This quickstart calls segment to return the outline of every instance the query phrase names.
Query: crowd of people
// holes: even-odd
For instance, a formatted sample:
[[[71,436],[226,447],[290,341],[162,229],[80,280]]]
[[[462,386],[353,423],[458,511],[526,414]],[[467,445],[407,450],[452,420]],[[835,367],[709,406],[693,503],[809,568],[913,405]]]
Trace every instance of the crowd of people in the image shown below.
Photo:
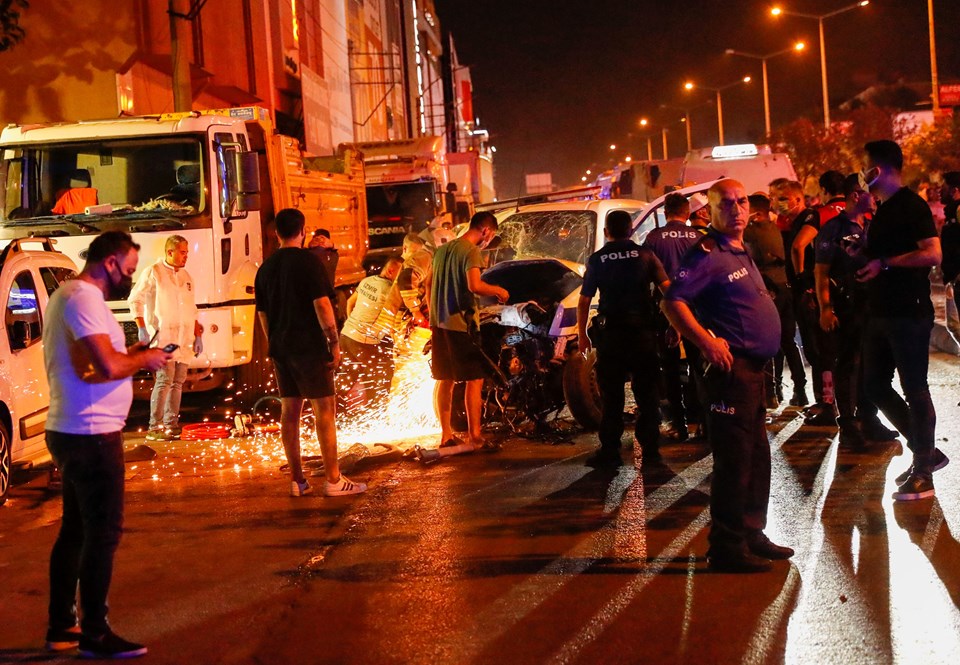
[[[821,205],[808,205],[801,183],[781,178],[770,183],[768,191],[748,195],[741,183],[728,179],[712,185],[705,205],[675,193],[664,200],[665,225],[649,233],[642,247],[629,239],[629,216],[610,213],[605,224],[608,243],[588,260],[578,315],[580,350],[596,347],[598,381],[604,412],[595,464],[620,464],[624,380],[630,380],[637,406],[635,437],[644,462],[660,458],[656,383],[669,406],[672,439],[687,440],[692,425],[706,433],[713,455],[709,563],[716,570],[742,573],[768,570],[773,559],[790,558],[794,550],[771,542],[764,533],[770,489],[770,455],[765,412],[783,402],[783,366],[785,360],[792,378],[791,406],[805,408],[805,425],[839,428],[839,446],[856,450],[903,435],[912,454],[912,466],[896,479],[895,501],[910,501],[934,496],[933,473],[947,464],[949,458],[935,446],[936,416],[927,381],[929,346],[934,319],[929,271],[943,262],[945,283],[951,286],[960,271],[960,222],[955,218],[960,201],[960,174],[946,173],[942,194],[946,217],[943,250],[928,202],[902,183],[903,155],[897,143],[885,140],[865,144],[863,171],[848,175],[828,170],[819,178]],[[599,290],[598,312],[588,326],[591,301]],[[812,405],[808,393],[804,356],[811,367]],[[659,289],[663,318],[650,305]],[[703,208],[709,211],[709,227],[699,225]],[[891,431],[878,419],[880,411],[896,427]],[[681,358],[686,358],[690,379],[684,383]],[[894,373],[899,375],[902,394],[893,387]]]
[[[911,467],[898,478],[894,500],[907,501],[934,496],[933,473],[948,463],[935,444],[936,415],[927,382],[928,348],[934,317],[928,273],[939,264],[949,287],[960,275],[960,173],[946,173],[941,193],[947,219],[940,239],[928,203],[902,183],[903,153],[894,141],[875,141],[864,146],[864,170],[849,175],[827,170],[821,177],[822,205],[808,206],[799,182],[776,179],[766,192],[747,193],[737,180],[720,180],[704,195],[666,197],[664,225],[636,244],[629,213],[613,210],[605,219],[606,245],[587,260],[577,312],[579,352],[595,348],[597,380],[602,400],[599,448],[590,465],[622,464],[625,385],[629,381],[638,410],[634,432],[642,466],[660,457],[660,440],[706,435],[713,455],[708,562],[713,570],[756,573],[795,553],[771,541],[765,533],[772,463],[765,413],[784,402],[783,367],[786,362],[792,381],[791,407],[808,407],[806,359],[811,367],[812,401],[804,416],[808,425],[838,427],[840,446],[858,449],[902,435],[913,455]],[[498,224],[493,213],[476,213],[462,234],[409,234],[400,257],[386,261],[379,275],[364,279],[348,302],[342,331],[337,321],[331,265],[337,261],[327,233],[314,231],[309,244],[302,212],[284,208],[274,218],[279,247],[260,267],[255,280],[256,308],[274,366],[281,403],[281,436],[290,471],[291,496],[312,492],[300,459],[300,417],[305,400],[312,406],[324,464],[323,495],[340,497],[364,492],[368,487],[341,474],[337,458],[336,406],[381,408],[404,355],[423,353],[411,339],[429,328],[433,377],[437,382],[441,432],[437,457],[498,446],[483,433],[481,390],[490,366],[478,342],[480,295],[506,302],[509,292],[482,279],[483,249],[495,240]],[[92,241],[82,273],[51,296],[43,338],[50,395],[46,441],[63,479],[63,520],[51,557],[48,649],[79,649],[82,656],[114,658],[142,655],[147,648],[115,635],[107,622],[106,598],[123,520],[123,429],[132,399],[131,376],[144,369],[156,373],[147,438],[175,438],[188,353],[201,354],[203,328],[197,320],[185,238],[170,236],[162,259],[144,271],[133,286],[140,250],[127,233],[109,230]],[[128,349],[122,329],[105,301],[129,298],[140,340]],[[450,412],[456,383],[465,383],[466,433],[454,432]],[[881,411],[898,431],[888,430],[877,417]],[[660,398],[664,398],[669,428],[664,430]],[[891,385],[896,371],[903,395]]]

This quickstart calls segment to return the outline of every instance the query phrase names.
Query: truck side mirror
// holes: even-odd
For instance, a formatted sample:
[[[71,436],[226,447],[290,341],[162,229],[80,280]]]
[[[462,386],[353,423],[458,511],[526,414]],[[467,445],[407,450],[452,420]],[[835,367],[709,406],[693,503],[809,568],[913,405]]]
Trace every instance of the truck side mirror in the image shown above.
[[[13,322],[10,328],[10,346],[12,351],[24,349],[28,347],[32,341],[30,328],[29,324],[25,321],[18,320]]]

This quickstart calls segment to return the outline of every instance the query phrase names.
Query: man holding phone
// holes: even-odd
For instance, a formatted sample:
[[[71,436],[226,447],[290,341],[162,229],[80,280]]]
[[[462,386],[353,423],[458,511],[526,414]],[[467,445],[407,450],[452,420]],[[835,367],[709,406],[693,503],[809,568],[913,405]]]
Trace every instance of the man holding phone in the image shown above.
[[[153,347],[155,343],[174,358],[156,372],[154,389],[152,393],[149,425],[146,439],[151,440],[174,440],[180,434],[179,415],[183,386],[187,375],[190,346],[195,357],[203,351],[202,334],[204,329],[197,319],[193,281],[185,267],[189,252],[187,240],[180,235],[172,235],[166,239],[164,258],[143,270],[127,302],[137,322],[139,340]]]
[[[46,427],[46,443],[63,477],[63,515],[59,534],[51,554],[49,619],[46,646],[49,651],[65,651],[79,647],[81,657],[108,659],[145,655],[147,648],[117,636],[107,622],[107,597],[112,575],[113,559],[122,533],[124,505],[123,429],[133,398],[131,375],[143,369],[155,371],[171,361],[171,355],[160,349],[148,349],[143,342],[126,349],[124,332],[105,300],[124,300],[129,294],[137,264],[139,247],[126,232],[110,231],[99,235],[90,245],[84,269],[76,279],[65,282],[52,296],[47,307],[43,339],[46,372],[50,388],[50,404]],[[77,604],[78,584],[81,613],[78,627]]]

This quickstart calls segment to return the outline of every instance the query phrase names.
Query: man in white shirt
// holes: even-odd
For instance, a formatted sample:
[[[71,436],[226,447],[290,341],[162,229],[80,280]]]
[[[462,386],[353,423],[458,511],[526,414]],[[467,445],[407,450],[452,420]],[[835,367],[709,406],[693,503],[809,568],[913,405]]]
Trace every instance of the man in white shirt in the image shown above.
[[[49,621],[46,645],[49,651],[63,651],[79,647],[81,658],[123,658],[143,655],[147,648],[114,635],[107,621],[107,599],[115,553],[122,533],[124,500],[123,428],[132,402],[132,375],[143,369],[156,370],[170,360],[171,354],[139,344],[126,349],[124,331],[105,302],[128,297],[140,249],[125,232],[111,231],[99,235],[89,247],[86,265],[78,277],[63,284],[52,296],[47,308],[43,337],[46,372],[50,389],[50,404],[46,426],[46,443],[61,473],[63,489],[63,513],[61,527],[51,555]],[[77,626],[77,593],[79,584],[81,621]]]
[[[137,323],[139,340],[147,344],[155,331],[159,348],[175,343],[179,348],[173,352],[173,359],[156,371],[154,388],[152,393],[149,426],[146,438],[150,440],[173,440],[180,434],[179,415],[183,386],[187,376],[189,352],[192,346],[193,355],[199,355],[203,350],[202,339],[203,327],[198,323],[193,280],[185,268],[189,250],[187,239],[178,235],[172,235],[165,242],[165,257],[143,270],[127,301]]]
[[[370,404],[376,406],[383,403],[393,375],[393,361],[392,346],[380,345],[386,333],[379,318],[390,291],[403,264],[400,258],[392,257],[386,261],[379,275],[367,277],[359,283],[356,290],[347,303],[348,317],[341,331],[340,342],[343,355],[340,374],[337,379],[337,386],[344,408],[351,409]]]

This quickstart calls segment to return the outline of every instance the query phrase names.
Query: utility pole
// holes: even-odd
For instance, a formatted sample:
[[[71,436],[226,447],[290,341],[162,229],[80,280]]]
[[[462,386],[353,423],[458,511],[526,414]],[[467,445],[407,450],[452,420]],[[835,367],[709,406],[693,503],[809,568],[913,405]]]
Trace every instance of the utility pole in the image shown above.
[[[192,110],[192,90],[189,48],[191,19],[189,17],[191,10],[191,0],[168,0],[168,11],[170,26],[172,87],[174,106],[174,111],[179,112]]]
[[[929,32],[930,63],[932,87],[932,110],[935,118],[939,114],[940,110],[939,88],[935,34],[934,9],[933,0],[928,0]]]

